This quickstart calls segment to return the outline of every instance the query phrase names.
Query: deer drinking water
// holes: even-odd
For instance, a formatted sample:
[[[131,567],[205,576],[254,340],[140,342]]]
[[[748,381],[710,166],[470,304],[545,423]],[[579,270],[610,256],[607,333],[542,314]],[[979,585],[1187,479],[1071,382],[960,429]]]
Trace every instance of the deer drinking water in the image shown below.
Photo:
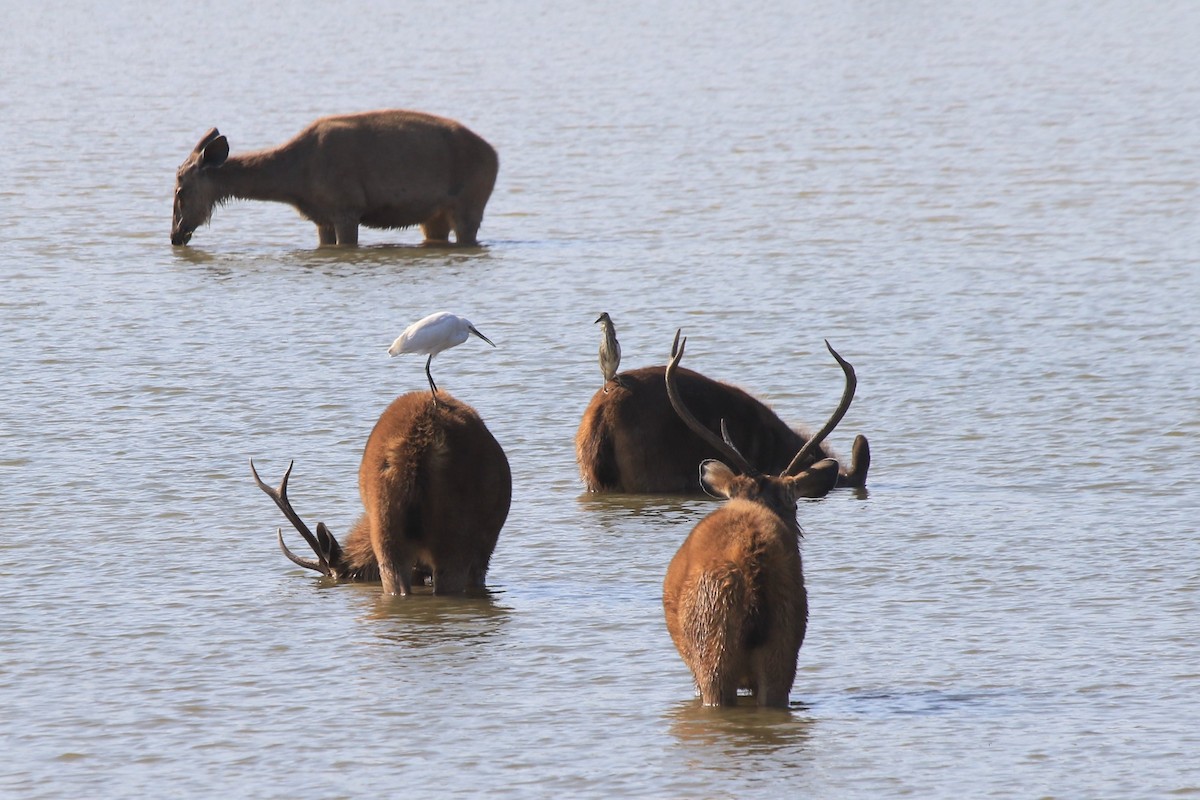
[[[208,222],[214,207],[232,198],[289,203],[317,226],[320,245],[357,246],[360,226],[387,229],[421,226],[426,243],[447,243],[452,229],[457,245],[474,245],[498,171],[497,153],[486,141],[456,121],[414,111],[384,110],[320,118],[282,146],[250,153],[231,156],[228,141],[214,127],[206,133],[177,171],[171,243],[178,246],[187,245],[197,227]]]
[[[796,519],[798,497],[823,497],[838,479],[838,463],[828,458],[801,469],[849,408],[857,382],[853,367],[829,347],[846,375],[846,385],[840,404],[825,426],[808,441],[779,475],[763,475],[736,449],[725,426],[721,438],[699,422],[684,403],[675,381],[686,341],[678,342],[664,376],[669,400],[683,422],[733,466],[711,458],[699,466],[705,490],[729,501],[697,523],[670,563],[663,583],[663,603],[668,632],[693,675],[705,706],[736,706],[738,689],[750,689],[759,705],[786,708],[795,676],[798,653],[805,635],[808,609],[799,544],[801,531]]]
[[[294,510],[287,496],[290,465],[277,490],[264,483],[250,462],[256,483],[268,494],[313,549],[317,561],[296,556],[286,546],[280,529],[279,545],[290,561],[336,580],[363,581],[382,580],[384,594],[411,594],[414,576],[431,575],[435,595],[483,588],[490,558],[508,514],[511,498],[511,472],[505,453],[474,409],[441,391],[435,404],[429,392],[412,392],[396,398],[381,415],[367,441],[359,472],[359,489],[365,511],[342,544],[319,522],[315,536]]]
[[[665,366],[652,366],[622,372],[595,393],[583,415],[576,435],[576,453],[581,476],[589,491],[636,493],[688,493],[702,491],[696,467],[703,460],[722,456],[720,451],[685,425],[671,407],[664,384]],[[768,472],[780,472],[810,437],[788,426],[767,406],[739,388],[709,378],[686,368],[675,370],[679,391],[706,429],[715,430],[723,421],[746,459]],[[836,486],[864,487],[870,462],[868,439],[860,435],[854,439],[852,467],[839,471]],[[809,463],[834,454],[824,444],[811,452]]]

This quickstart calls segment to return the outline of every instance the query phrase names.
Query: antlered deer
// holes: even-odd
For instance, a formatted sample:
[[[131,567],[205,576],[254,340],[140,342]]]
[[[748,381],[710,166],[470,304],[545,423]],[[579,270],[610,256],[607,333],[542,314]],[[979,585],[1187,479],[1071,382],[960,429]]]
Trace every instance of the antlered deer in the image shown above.
[[[663,585],[663,604],[668,630],[682,658],[693,673],[704,706],[736,705],[738,688],[750,689],[760,706],[786,707],[795,676],[797,656],[805,635],[808,609],[799,544],[801,530],[796,521],[797,497],[819,497],[827,493],[837,479],[838,465],[830,458],[798,471],[849,408],[857,382],[853,367],[828,347],[845,372],[846,386],[839,406],[824,427],[805,444],[779,476],[760,474],[734,446],[726,429],[721,439],[695,419],[681,398],[675,379],[686,341],[674,347],[664,380],[671,404],[685,424],[725,457],[739,472],[712,458],[700,466],[706,490],[729,501],[697,523],[670,563]]]
[[[637,493],[688,493],[701,491],[697,465],[707,459],[721,457],[722,452],[688,429],[672,409],[664,384],[665,366],[651,366],[623,372],[596,392],[585,411],[577,432],[576,451],[581,476],[589,491]],[[707,430],[717,430],[723,421],[746,459],[768,473],[781,471],[809,438],[788,426],[767,406],[739,388],[709,378],[683,367],[677,370],[678,391]],[[836,486],[864,486],[871,458],[867,438],[859,435],[854,441],[852,467],[840,471]],[[825,445],[811,451],[810,462],[835,455]]]
[[[365,510],[342,546],[321,522],[314,537],[286,497],[291,465],[276,490],[263,482],[250,461],[257,485],[271,497],[313,549],[317,562],[295,556],[284,543],[281,529],[278,534],[280,547],[292,562],[338,580],[362,581],[381,580],[385,594],[411,594],[414,573],[420,580],[431,574],[434,594],[445,594],[483,587],[490,559],[511,502],[511,471],[504,452],[473,408],[442,392],[435,405],[429,392],[412,392],[396,398],[382,414],[367,441],[359,472],[359,490]]]
[[[214,206],[233,198],[283,202],[294,206],[300,214],[316,224],[321,245],[357,246],[359,226],[390,229],[420,225],[427,243],[447,243],[452,229],[458,245],[474,245],[498,171],[497,153],[486,141],[456,121],[414,111],[386,110],[319,118],[287,143],[271,149],[231,156],[227,139],[212,127],[177,171],[171,244],[186,245],[197,227],[208,222]]]

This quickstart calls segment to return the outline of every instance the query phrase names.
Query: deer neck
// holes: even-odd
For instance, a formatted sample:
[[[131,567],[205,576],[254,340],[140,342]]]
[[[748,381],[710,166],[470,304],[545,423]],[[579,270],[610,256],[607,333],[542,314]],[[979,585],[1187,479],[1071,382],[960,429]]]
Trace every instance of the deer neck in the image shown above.
[[[258,152],[230,156],[217,172],[219,200],[230,198],[294,203],[299,193],[302,177],[299,165],[290,152],[282,147]]]

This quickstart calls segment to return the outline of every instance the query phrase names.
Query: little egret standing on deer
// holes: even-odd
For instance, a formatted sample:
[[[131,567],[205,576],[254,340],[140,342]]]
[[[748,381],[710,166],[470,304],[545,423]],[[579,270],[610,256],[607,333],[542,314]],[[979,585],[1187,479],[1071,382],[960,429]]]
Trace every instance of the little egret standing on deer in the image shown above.
[[[389,357],[407,353],[428,354],[425,370],[436,403],[437,388],[430,371],[430,364],[434,355],[465,342],[471,333],[494,347],[494,343],[475,328],[468,319],[444,311],[432,314],[409,326],[393,343],[388,350]]]

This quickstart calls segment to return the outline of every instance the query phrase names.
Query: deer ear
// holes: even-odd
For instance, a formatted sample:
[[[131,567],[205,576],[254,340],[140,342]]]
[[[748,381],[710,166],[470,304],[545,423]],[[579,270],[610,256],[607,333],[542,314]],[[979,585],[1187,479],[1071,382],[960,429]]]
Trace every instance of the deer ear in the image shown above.
[[[736,475],[726,464],[714,459],[708,459],[700,464],[700,483],[705,492],[717,498],[729,499],[731,490],[730,485]]]
[[[220,135],[217,128],[213,127],[208,130],[193,149],[193,153],[200,153],[211,142]]]
[[[838,478],[839,466],[837,461],[828,458],[814,464],[798,474],[785,480],[794,497],[799,498],[818,498],[827,495],[834,487]]]
[[[200,157],[200,166],[203,168],[213,168],[221,166],[225,161],[229,154],[229,146],[226,137],[222,135],[219,135],[205,146]]]

